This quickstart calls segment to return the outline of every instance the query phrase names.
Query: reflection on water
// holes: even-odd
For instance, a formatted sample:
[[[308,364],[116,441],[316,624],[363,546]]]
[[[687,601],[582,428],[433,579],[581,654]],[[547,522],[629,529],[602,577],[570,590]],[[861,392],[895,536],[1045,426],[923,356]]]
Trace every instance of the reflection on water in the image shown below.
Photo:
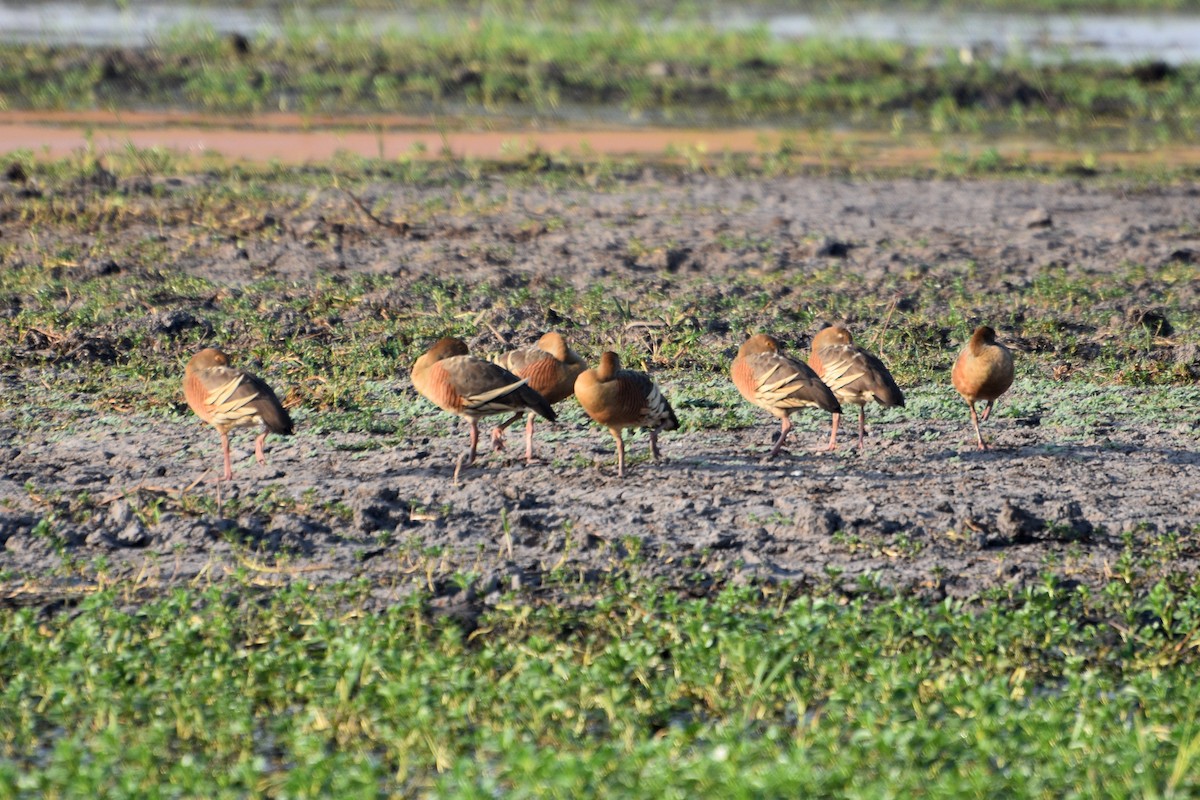
[[[1068,59],[1102,59],[1126,62],[1153,59],[1176,63],[1200,59],[1200,16],[1067,14],[1045,15],[956,12],[948,13],[920,13],[903,10],[822,15],[745,10],[714,19],[718,27],[741,28],[761,25],[778,38],[827,37],[869,39],[957,50],[962,58],[994,59],[1010,53],[1041,61]],[[19,3],[0,2],[0,41],[132,46],[145,44],[170,31],[193,25],[205,25],[222,34],[279,36],[287,27],[359,22],[374,30],[409,30],[421,23],[439,26],[448,20],[430,16],[416,17],[401,12],[356,10],[345,6],[304,12],[293,7],[201,5],[133,2],[101,5],[82,2]]]

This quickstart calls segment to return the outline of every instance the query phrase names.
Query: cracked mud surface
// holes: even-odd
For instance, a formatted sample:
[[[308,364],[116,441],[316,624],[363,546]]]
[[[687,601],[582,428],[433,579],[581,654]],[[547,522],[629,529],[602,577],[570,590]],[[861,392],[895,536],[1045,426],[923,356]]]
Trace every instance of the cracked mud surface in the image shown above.
[[[268,466],[254,465],[250,434],[234,433],[235,480],[216,497],[217,435],[179,408],[106,410],[74,386],[81,354],[70,358],[13,360],[0,373],[4,393],[22,392],[58,410],[42,416],[11,400],[0,407],[0,555],[11,603],[64,591],[102,555],[109,571],[161,587],[245,569],[265,582],[369,579],[382,599],[425,586],[450,603],[486,601],[507,588],[541,583],[549,571],[585,578],[609,571],[662,575],[700,591],[723,580],[782,580],[854,593],[862,577],[929,596],[974,596],[992,587],[1035,583],[1046,571],[1090,585],[1105,580],[1129,541],[1138,552],[1171,546],[1176,568],[1195,570],[1200,551],[1188,538],[1200,517],[1200,395],[1194,383],[1161,390],[1057,382],[1027,366],[984,430],[996,449],[975,453],[965,407],[953,400],[947,379],[909,387],[905,409],[868,408],[869,439],[862,455],[844,432],[838,452],[821,454],[829,417],[801,411],[785,455],[762,464],[777,422],[746,408],[744,426],[727,429],[687,422],[713,405],[743,403],[723,376],[669,368],[656,375],[686,428],[662,437],[665,462],[650,463],[644,433],[633,437],[628,477],[616,479],[611,438],[567,402],[558,426],[540,425],[535,444],[548,461],[526,467],[518,424],[510,433],[507,456],[491,455],[452,484],[453,459],[466,444],[466,428],[415,396],[407,377],[408,360],[376,387],[382,415],[419,419],[399,438],[313,428],[322,413],[295,407],[298,436],[268,439]],[[176,267],[232,291],[268,277],[281,278],[281,297],[297,295],[322,272],[388,274],[395,280],[323,333],[336,347],[341,326],[422,306],[410,287],[430,274],[517,289],[550,277],[581,287],[601,285],[614,298],[637,299],[649,288],[666,295],[688,280],[700,321],[697,345],[730,355],[744,333],[705,316],[704,306],[730,278],[838,268],[863,296],[926,282],[969,280],[995,294],[979,314],[1001,314],[1051,268],[1093,277],[1135,262],[1148,268],[1110,308],[1113,328],[1086,330],[1096,342],[1111,336],[1140,309],[1163,301],[1195,307],[1197,280],[1157,282],[1154,268],[1200,249],[1191,186],[1132,191],[1073,182],[781,179],[657,179],[648,174],[602,192],[505,188],[488,213],[387,225],[329,223],[352,210],[341,194],[330,191],[279,222],[280,235],[187,250],[167,236]],[[524,345],[549,322],[525,310],[467,307],[480,329],[471,347],[497,351],[496,335]],[[386,214],[453,191],[377,183],[360,192],[362,202]],[[164,298],[149,317],[169,341],[173,319],[203,329],[205,309]],[[1200,367],[1194,344],[1164,350],[1182,368]],[[606,344],[576,330],[569,335],[592,360]],[[821,296],[774,298],[773,304],[820,307]],[[765,306],[751,321],[784,328],[777,309]],[[799,346],[806,346],[811,330],[784,331]],[[946,339],[943,370],[962,343]],[[288,379],[269,375],[282,397]],[[1066,324],[1083,311],[1063,308]],[[239,332],[214,330],[217,342]]]

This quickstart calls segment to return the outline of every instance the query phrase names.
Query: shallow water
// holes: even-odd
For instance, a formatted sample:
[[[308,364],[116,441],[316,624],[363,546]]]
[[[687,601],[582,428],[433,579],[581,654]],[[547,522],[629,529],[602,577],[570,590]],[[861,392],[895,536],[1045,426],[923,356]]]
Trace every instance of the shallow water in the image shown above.
[[[1024,56],[1039,61],[1095,59],[1128,63],[1142,60],[1157,59],[1176,64],[1200,58],[1200,17],[1165,15],[1126,15],[1074,14],[1040,15],[960,12],[950,14],[902,12],[864,12],[832,19],[803,14],[777,15],[766,20],[767,29],[778,38],[797,38],[818,36],[900,42],[913,45],[957,49],[962,58],[988,60],[1007,55]]]
[[[989,60],[1013,54],[1037,60],[1100,59],[1127,63],[1151,59],[1179,63],[1200,58],[1200,16],[1157,14],[1129,15],[1071,14],[1040,15],[962,12],[922,13],[903,10],[821,15],[748,9],[712,19],[713,24],[733,29],[761,25],[778,38],[819,37],[887,41],[959,51],[960,58]],[[407,30],[419,24],[436,26],[447,23],[447,17],[410,15],[404,12],[325,8],[310,12],[288,8],[207,5],[198,6],[182,3],[128,3],[121,5],[99,5],[83,2],[24,3],[0,2],[0,41],[11,42],[131,46],[144,45],[184,27],[205,26],[220,34],[280,36],[289,28],[360,23],[368,30]]]
[[[74,2],[53,2],[49,3],[0,3],[0,42],[134,46],[143,45],[172,30],[191,25],[205,25],[222,34],[238,32],[246,34],[279,32],[280,28],[272,19],[273,13],[265,9],[249,9],[238,7],[195,7],[185,4],[160,4],[117,7]]]

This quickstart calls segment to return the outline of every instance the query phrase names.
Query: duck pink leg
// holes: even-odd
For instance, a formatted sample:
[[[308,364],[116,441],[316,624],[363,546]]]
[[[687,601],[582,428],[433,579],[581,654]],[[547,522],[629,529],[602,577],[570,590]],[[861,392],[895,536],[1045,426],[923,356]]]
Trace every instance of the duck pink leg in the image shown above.
[[[479,436],[477,420],[471,417],[469,421],[470,429],[470,445],[469,456],[465,465],[469,466],[475,462]]]
[[[980,422],[975,407],[974,403],[969,403],[972,420],[977,437],[978,449],[982,451],[988,449],[988,445],[985,444],[980,431]]]
[[[535,415],[532,413],[527,414],[526,435],[526,463],[534,463],[533,448],[533,436]]]
[[[229,437],[227,431],[220,431],[224,463],[224,472],[222,480],[228,481],[232,480],[232,471],[230,445]]]
[[[780,435],[774,447],[766,458],[772,458],[778,454],[782,447],[788,433],[791,429],[790,417],[784,416],[782,420]]]
[[[831,435],[828,444],[824,449],[826,451],[832,451],[836,449],[836,441],[840,420],[840,414],[834,413],[832,416],[832,426]]]

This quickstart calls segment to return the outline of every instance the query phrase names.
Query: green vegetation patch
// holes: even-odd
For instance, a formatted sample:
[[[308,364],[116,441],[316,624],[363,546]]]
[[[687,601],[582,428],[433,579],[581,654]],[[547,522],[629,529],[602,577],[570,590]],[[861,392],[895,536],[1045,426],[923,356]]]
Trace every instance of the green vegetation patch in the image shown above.
[[[412,280],[323,270],[306,282],[268,278],[233,288],[159,264],[208,255],[236,236],[268,246],[289,234],[274,226],[255,231],[196,236],[185,252],[167,257],[157,236],[112,246],[99,237],[86,251],[72,248],[61,255],[70,265],[55,266],[53,253],[30,254],[24,245],[0,245],[0,295],[10,312],[0,320],[0,359],[12,369],[53,367],[58,385],[86,404],[59,397],[56,404],[66,416],[107,408],[179,411],[179,377],[187,357],[214,340],[276,385],[291,386],[286,402],[315,411],[336,411],[326,422],[341,429],[396,433],[373,414],[422,351],[442,335],[486,338],[485,351],[504,347],[491,333],[497,324],[526,338],[554,326],[593,361],[605,341],[635,368],[680,371],[692,381],[725,376],[736,346],[750,333],[767,329],[804,341],[825,319],[857,322],[859,341],[886,357],[901,385],[945,384],[956,342],[964,342],[979,319],[990,319],[1020,351],[1021,371],[1031,377],[1074,384],[1194,385],[1200,320],[1176,289],[1195,278],[1196,267],[1180,263],[1150,270],[1138,265],[1108,275],[1048,269],[1017,297],[999,295],[966,264],[949,279],[930,281],[921,269],[889,274],[879,286],[867,287],[859,276],[836,267],[730,275],[717,284],[705,277],[658,275],[650,282],[613,276],[584,289],[560,279],[515,275],[473,282],[427,275]],[[1179,329],[1168,339],[1121,311],[1129,303],[1154,308]],[[65,205],[29,203],[26,213],[53,216]],[[103,264],[111,260],[147,266],[104,274]],[[728,242],[734,253],[753,253],[756,245]],[[211,199],[197,197],[193,209],[201,216]],[[158,205],[154,213],[172,215],[171,204]],[[13,394],[11,406],[20,408],[26,399]],[[141,226],[136,215],[121,223]]]
[[[461,164],[370,164],[348,178],[336,167],[255,174],[227,165],[204,177],[160,178],[132,155],[116,176],[92,161],[14,162],[29,175],[27,188],[0,195],[0,360],[7,374],[39,375],[55,387],[53,418],[31,413],[26,398],[43,384],[25,376],[25,392],[0,395],[0,409],[17,411],[19,425],[57,423],[99,410],[183,414],[179,382],[186,358],[214,341],[287,394],[285,403],[323,414],[320,424],[331,429],[401,436],[413,416],[377,417],[418,355],[443,334],[466,337],[484,352],[503,349],[500,334],[524,342],[550,328],[561,330],[585,357],[595,360],[602,341],[632,367],[687,376],[680,383],[724,382],[735,350],[748,333],[767,329],[803,343],[822,321],[846,320],[864,346],[883,355],[902,386],[945,385],[952,356],[980,319],[990,320],[1017,350],[1023,376],[1088,391],[1101,384],[1195,387],[1200,324],[1191,292],[1200,270],[1189,258],[1092,272],[1063,262],[1009,282],[973,260],[934,257],[921,242],[878,242],[881,255],[894,251],[896,268],[869,278],[837,261],[809,257],[824,233],[803,233],[797,238],[719,232],[701,245],[705,259],[745,265],[716,274],[668,268],[685,209],[666,209],[661,237],[629,236],[613,259],[632,267],[584,282],[510,268],[524,240],[575,225],[568,213],[594,193],[621,189],[620,165],[598,177],[579,165],[557,163],[489,169],[474,177]],[[493,273],[468,280],[449,274],[370,274],[337,268],[340,247],[383,248],[382,240],[405,235],[412,249],[394,263],[442,263],[447,254]],[[316,264],[304,278],[256,277],[252,265],[302,249]],[[581,198],[548,215],[510,212],[530,185]],[[474,227],[497,230],[498,236],[459,238]],[[395,194],[395,185],[416,184],[420,192]],[[716,409],[705,422],[727,424]],[[224,279],[224,268],[241,279],[233,286]]]
[[[1048,583],[968,607],[952,601],[923,606],[905,598],[844,601],[733,588],[696,601],[652,585],[567,585],[551,604],[511,595],[470,623],[437,618],[422,597],[374,611],[361,585],[316,591],[302,585],[266,595],[240,583],[183,591],[141,607],[125,608],[114,590],[96,594],[68,613],[4,612],[0,623],[0,792],[6,796],[396,796],[781,797],[814,796],[1191,796],[1200,791],[1200,689],[1195,679],[1200,592],[1165,582],[1138,588],[1120,577],[1096,592]]]
[[[1003,120],[1017,125],[1087,123],[1094,117],[1165,125],[1167,134],[1187,132],[1200,104],[1200,66],[1130,65],[1095,63],[1036,64],[1025,60],[961,63],[956,53],[877,42],[810,39],[787,41],[774,38],[764,29],[726,31],[698,22],[651,28],[638,19],[615,14],[597,23],[539,21],[490,15],[469,26],[432,25],[381,31],[370,25],[296,26],[280,37],[227,38],[202,29],[179,31],[154,48],[0,45],[0,104],[9,108],[180,107],[228,111],[294,110],[303,112],[392,111],[455,113],[522,107],[547,113],[568,105],[615,105],[631,113],[661,112],[669,119],[777,119],[803,115],[880,115],[890,126],[894,113],[918,112],[914,124],[936,130],[973,129],[986,120]]]

